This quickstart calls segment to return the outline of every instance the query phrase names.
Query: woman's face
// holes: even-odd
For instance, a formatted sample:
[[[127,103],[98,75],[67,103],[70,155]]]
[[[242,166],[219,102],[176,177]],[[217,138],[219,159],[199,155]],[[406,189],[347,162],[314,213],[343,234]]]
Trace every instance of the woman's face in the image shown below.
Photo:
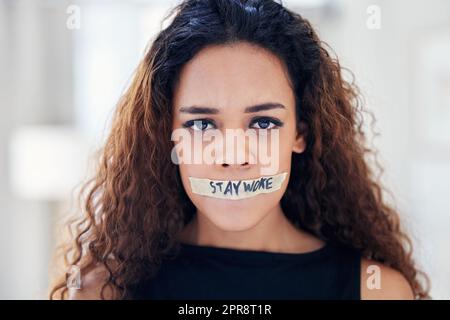
[[[181,69],[179,81],[174,93],[173,106],[173,130],[180,130],[192,138],[190,148],[192,162],[185,159],[178,164],[182,182],[187,194],[197,209],[197,213],[220,229],[226,231],[242,231],[253,227],[278,205],[287,187],[291,165],[292,152],[302,152],[304,148],[304,140],[296,131],[295,97],[289,82],[287,71],[280,60],[273,54],[263,49],[244,42],[231,45],[213,46],[203,49]],[[288,174],[278,190],[238,200],[224,199],[201,195],[193,192],[189,177],[217,180],[247,180],[279,174],[284,172]],[[216,151],[208,154],[213,156],[214,163],[204,161],[194,162],[195,157],[204,155],[207,145],[221,140],[199,138],[200,134],[222,135],[222,143]],[[250,144],[250,135],[246,136],[244,132],[252,132],[267,138],[257,138],[257,143]],[[226,137],[231,133],[245,143],[241,145],[235,141],[233,146]],[[261,154],[265,154],[263,162]]]

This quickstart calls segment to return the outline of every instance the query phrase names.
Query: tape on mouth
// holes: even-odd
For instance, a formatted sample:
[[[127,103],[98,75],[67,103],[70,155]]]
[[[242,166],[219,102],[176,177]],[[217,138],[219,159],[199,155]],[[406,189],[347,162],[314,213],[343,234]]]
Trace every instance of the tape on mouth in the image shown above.
[[[270,193],[279,190],[288,173],[284,172],[279,174],[270,176],[263,176],[256,179],[244,180],[214,180],[192,177],[188,177],[190,182],[192,192],[199,195],[223,199],[234,200],[238,200],[253,197],[260,194]]]

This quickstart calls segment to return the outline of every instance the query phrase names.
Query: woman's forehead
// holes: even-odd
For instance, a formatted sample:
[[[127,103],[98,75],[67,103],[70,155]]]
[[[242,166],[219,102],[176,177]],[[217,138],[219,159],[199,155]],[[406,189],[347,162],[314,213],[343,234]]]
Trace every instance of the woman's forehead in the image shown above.
[[[288,106],[294,103],[294,94],[290,85],[288,75],[282,62],[274,55],[267,50],[245,43],[239,43],[232,45],[226,45],[209,47],[201,51],[182,68],[177,86],[174,93],[174,106],[177,110],[183,106],[194,105],[212,106],[216,108],[229,110],[242,109],[252,105],[268,102],[276,102]]]

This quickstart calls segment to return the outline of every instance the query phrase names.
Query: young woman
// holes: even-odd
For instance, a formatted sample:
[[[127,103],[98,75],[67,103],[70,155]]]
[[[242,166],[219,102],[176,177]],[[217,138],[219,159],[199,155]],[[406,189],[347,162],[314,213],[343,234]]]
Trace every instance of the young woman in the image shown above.
[[[80,267],[81,288],[69,287],[63,279],[52,288],[50,298],[95,299],[259,299],[408,299],[429,297],[412,258],[410,240],[400,227],[398,214],[382,198],[383,190],[365,160],[368,150],[362,126],[362,109],[356,87],[342,77],[339,62],[331,57],[309,23],[299,15],[270,0],[188,0],[175,7],[170,25],[158,34],[137,70],[131,85],[120,101],[96,176],[86,186],[85,217],[75,225],[77,234],[73,245],[66,252],[66,263]],[[228,156],[230,145],[215,150],[213,163],[180,161],[182,154],[172,134],[181,130],[189,138],[197,139],[199,134],[253,131],[266,136],[267,140],[258,140],[257,147],[270,147],[271,174],[263,174],[262,161],[248,161],[257,154],[253,146],[239,149],[244,157],[235,161]],[[190,149],[195,155],[203,154],[207,145],[204,139]]]

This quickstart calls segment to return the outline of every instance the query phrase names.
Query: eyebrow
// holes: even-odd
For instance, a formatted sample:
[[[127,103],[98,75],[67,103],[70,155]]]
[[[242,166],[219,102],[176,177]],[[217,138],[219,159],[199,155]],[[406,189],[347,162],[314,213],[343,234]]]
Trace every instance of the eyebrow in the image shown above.
[[[269,110],[274,109],[286,109],[284,105],[280,103],[274,103],[271,102],[267,103],[259,104],[251,106],[245,108],[244,113],[252,113]],[[182,107],[180,108],[180,112],[184,113],[197,114],[217,114],[221,111],[219,109],[215,108],[199,106],[190,106],[188,107]]]

